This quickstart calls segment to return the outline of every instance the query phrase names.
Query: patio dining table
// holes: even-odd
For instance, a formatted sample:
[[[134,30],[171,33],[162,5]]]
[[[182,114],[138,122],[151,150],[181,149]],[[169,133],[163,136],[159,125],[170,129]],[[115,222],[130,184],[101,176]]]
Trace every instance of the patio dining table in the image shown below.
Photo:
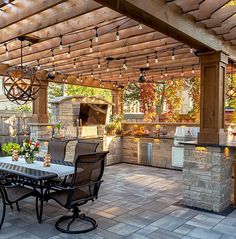
[[[30,164],[26,163],[24,158],[21,158],[17,161],[12,161],[12,157],[0,157],[0,172],[6,173],[12,175],[20,177],[30,181],[34,186],[33,188],[36,192],[40,201],[40,205],[38,210],[38,202],[36,205],[36,209],[37,217],[40,224],[42,220],[43,205],[45,186],[45,182],[57,177],[63,177],[74,174],[74,168],[73,163],[69,162],[53,160],[50,167],[44,167],[42,158],[38,158],[34,163]],[[84,169],[80,169],[81,171]]]

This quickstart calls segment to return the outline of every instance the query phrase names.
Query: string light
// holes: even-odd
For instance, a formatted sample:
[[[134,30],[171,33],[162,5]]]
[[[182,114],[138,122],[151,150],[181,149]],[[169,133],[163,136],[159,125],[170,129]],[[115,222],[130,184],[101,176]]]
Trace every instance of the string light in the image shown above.
[[[146,66],[149,67],[149,60],[148,62],[149,57],[147,56]]]
[[[71,55],[70,52],[71,54],[70,48],[70,44],[68,47],[68,52],[67,56],[69,59]]]
[[[183,67],[182,65],[182,69],[181,76],[184,76]]]
[[[92,68],[91,70],[91,78],[93,78],[94,77],[93,70]]]
[[[161,70],[161,80],[163,77],[163,70]]]
[[[155,63],[158,63],[157,51],[156,53],[155,51]]]
[[[55,58],[54,57],[54,51],[55,50],[51,49],[51,59],[53,62]]]
[[[120,72],[119,77],[121,78],[122,77],[121,70],[120,68]]]
[[[101,82],[102,81],[101,74],[100,72],[99,74],[99,81]]]
[[[165,69],[165,77],[169,76],[168,75],[167,70],[167,66]]]
[[[78,81],[80,81],[80,75],[78,73],[77,80]]]
[[[141,28],[143,28],[141,24],[139,22],[138,29],[141,30],[143,29]]]
[[[76,68],[76,59],[74,59],[74,66],[72,67]]]
[[[82,73],[80,76],[80,82],[82,83],[83,82]]]
[[[32,44],[33,43],[29,42],[29,51],[32,51]]]
[[[175,60],[175,49],[173,47],[172,52],[172,60]]]
[[[190,52],[192,55],[193,52],[193,48],[190,48]]]
[[[38,58],[37,63],[38,61],[37,69],[40,70],[40,63]]]
[[[62,36],[60,36],[60,50],[62,50],[63,49]]]
[[[107,62],[107,72],[109,72],[109,62]]]
[[[89,50],[91,54],[93,51],[92,43],[92,39],[90,39],[90,49]]]
[[[113,84],[113,87],[116,87],[115,81]]]
[[[116,39],[117,41],[120,40],[119,31],[119,25],[117,28],[116,35]]]
[[[192,66],[192,74],[194,74],[195,73],[194,66],[193,64]]]
[[[7,44],[3,44],[5,45],[5,50],[7,57],[9,54],[9,53],[8,49]]]
[[[53,73],[55,76],[55,67],[53,63]]]
[[[100,62],[100,58],[98,56],[98,62],[97,67],[100,68],[101,67]]]
[[[98,34],[98,27],[95,27],[95,32],[96,30],[95,37],[95,42],[98,42],[99,41]]]
[[[128,68],[127,66],[127,62],[126,57],[124,60],[123,67],[126,71]]]

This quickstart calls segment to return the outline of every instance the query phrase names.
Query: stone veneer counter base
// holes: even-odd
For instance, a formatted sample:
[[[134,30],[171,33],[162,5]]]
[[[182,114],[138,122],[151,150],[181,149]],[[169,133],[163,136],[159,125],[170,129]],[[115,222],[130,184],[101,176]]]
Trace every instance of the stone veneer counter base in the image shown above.
[[[185,145],[184,156],[183,177],[184,189],[184,193],[183,197],[184,205],[197,208],[204,209],[210,211],[217,212],[221,212],[228,208],[231,204],[232,164],[232,159],[229,155],[228,151],[221,147],[213,147],[209,146],[203,147],[192,145]]]

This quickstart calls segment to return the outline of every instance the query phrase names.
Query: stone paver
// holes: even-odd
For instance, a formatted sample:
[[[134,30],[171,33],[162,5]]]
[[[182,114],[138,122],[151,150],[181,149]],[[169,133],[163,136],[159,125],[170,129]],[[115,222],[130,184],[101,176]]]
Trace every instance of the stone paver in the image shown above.
[[[17,212],[16,207],[12,210],[7,207],[7,215],[0,234],[0,238],[6,239],[10,238],[15,239],[21,238],[34,239],[75,239],[120,239],[124,238],[131,239],[205,239],[236,239],[236,210],[226,217],[182,207],[174,204],[182,198],[182,172],[148,167],[125,164],[120,164],[107,167],[104,174],[104,182],[101,187],[99,198],[93,203],[88,203],[81,207],[82,212],[95,218],[98,223],[98,228],[95,230],[86,234],[78,235],[73,235],[61,233],[55,229],[54,225],[60,216],[68,214],[68,212],[53,201],[49,201],[44,208],[43,221],[41,225],[37,223],[35,211],[35,198],[30,198],[26,199],[20,203],[21,211]]]

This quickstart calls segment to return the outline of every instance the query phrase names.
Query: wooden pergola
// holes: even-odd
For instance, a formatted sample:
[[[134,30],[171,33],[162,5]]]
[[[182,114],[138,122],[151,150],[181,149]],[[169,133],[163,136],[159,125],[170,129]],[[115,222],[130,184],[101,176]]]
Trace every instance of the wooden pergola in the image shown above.
[[[113,100],[116,106],[114,110],[119,113],[122,99],[122,89],[129,82],[137,81],[141,73],[146,75],[147,82],[157,83],[167,79],[172,79],[184,77],[188,78],[201,75],[201,125],[200,142],[219,143],[224,127],[224,103],[225,77],[228,61],[236,61],[236,6],[232,6],[229,0],[109,0],[52,0],[48,1],[20,0],[6,1],[0,0],[0,55],[1,59],[0,72],[2,76],[8,67],[20,64],[20,41],[16,39],[20,36],[25,36],[23,52],[23,64],[36,68],[42,81],[42,85],[38,99],[33,104],[34,121],[41,123],[48,121],[47,110],[47,87],[49,82],[100,87],[112,90]]]

